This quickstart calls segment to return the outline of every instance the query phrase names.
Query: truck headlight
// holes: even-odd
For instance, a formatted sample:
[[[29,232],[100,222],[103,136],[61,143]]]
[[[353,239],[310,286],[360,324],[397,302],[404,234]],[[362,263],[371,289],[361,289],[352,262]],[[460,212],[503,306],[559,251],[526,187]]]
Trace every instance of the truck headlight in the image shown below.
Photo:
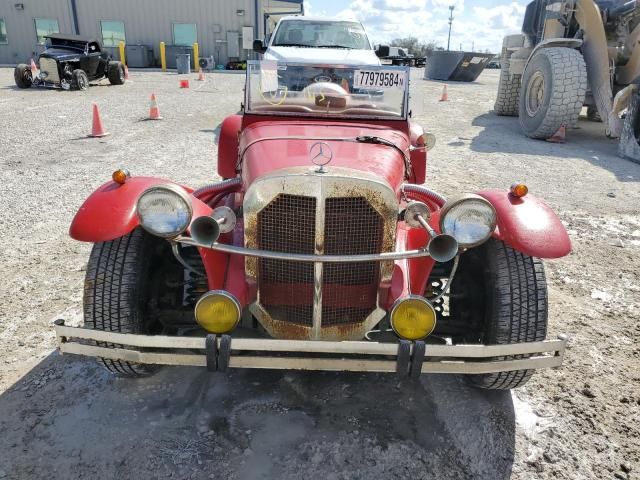
[[[183,189],[174,185],[156,185],[145,190],[138,199],[136,207],[136,212],[142,227],[150,233],[163,238],[172,238],[184,232],[189,225],[193,213],[191,203],[187,194]]]
[[[479,245],[486,241],[492,234],[496,226],[496,213],[492,204],[482,197],[474,194],[468,194],[447,202],[443,207],[441,212],[440,225],[441,233],[452,235],[458,242],[460,247],[467,248]]]

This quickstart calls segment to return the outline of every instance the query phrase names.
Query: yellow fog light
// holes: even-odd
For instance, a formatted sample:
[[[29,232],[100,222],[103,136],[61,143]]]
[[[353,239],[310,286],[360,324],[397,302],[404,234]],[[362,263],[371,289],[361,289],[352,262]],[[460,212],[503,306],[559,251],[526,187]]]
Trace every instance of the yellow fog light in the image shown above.
[[[390,317],[391,326],[397,335],[404,339],[411,340],[418,340],[426,337],[433,332],[436,324],[436,313],[433,307],[425,298],[415,295],[399,299],[395,302],[391,310]]]
[[[206,293],[198,300],[195,309],[195,316],[197,323],[210,333],[221,334],[230,332],[236,327],[239,321],[241,313],[240,304],[234,296],[227,292],[219,290],[214,290]]]

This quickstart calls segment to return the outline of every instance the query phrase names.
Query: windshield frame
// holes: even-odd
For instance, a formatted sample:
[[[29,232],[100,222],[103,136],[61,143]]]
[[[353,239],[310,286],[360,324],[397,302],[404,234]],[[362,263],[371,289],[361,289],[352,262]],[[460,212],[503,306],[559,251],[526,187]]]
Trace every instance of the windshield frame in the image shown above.
[[[244,101],[242,108],[243,114],[266,116],[289,117],[299,117],[334,120],[346,119],[351,120],[373,120],[396,121],[407,121],[410,116],[410,68],[406,66],[378,65],[323,64],[321,63],[313,64],[294,62],[277,62],[278,66],[283,65],[289,67],[310,67],[334,69],[344,69],[389,70],[406,72],[406,86],[403,93],[402,108],[402,114],[396,117],[389,115],[349,115],[338,113],[329,115],[318,112],[297,112],[258,110],[250,110],[251,85],[250,76],[253,70],[252,66],[259,68],[262,61],[258,60],[248,60],[245,78]]]
[[[368,47],[363,49],[353,48],[348,48],[351,50],[373,50],[372,44],[362,23],[356,20],[312,20],[307,19],[295,18],[282,19],[278,24],[277,28],[271,34],[269,45],[270,47],[297,48],[330,48],[328,47],[317,47],[312,45],[303,47],[297,47],[294,45],[276,44],[276,39],[278,36],[283,24],[287,22],[291,22],[295,21],[307,23],[325,23],[329,24],[334,23],[356,24],[361,28],[365,40]],[[341,47],[333,47],[337,49]]]

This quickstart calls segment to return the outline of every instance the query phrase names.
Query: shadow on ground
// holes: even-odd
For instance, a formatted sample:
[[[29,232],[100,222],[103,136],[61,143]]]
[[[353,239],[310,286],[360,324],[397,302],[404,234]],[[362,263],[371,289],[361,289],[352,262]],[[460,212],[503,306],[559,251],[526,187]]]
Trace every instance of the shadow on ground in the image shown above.
[[[146,478],[333,479],[413,478],[418,479],[510,478],[514,453],[515,431],[514,407],[509,392],[483,392],[468,387],[460,378],[449,376],[429,376],[416,383],[401,383],[392,375],[284,372],[236,370],[228,374],[211,374],[197,368],[165,368],[152,378],[137,380],[113,378],[92,360],[52,353],[0,397],[0,476],[4,478]]]
[[[557,144],[526,138],[522,132],[518,119],[514,117],[503,117],[491,112],[480,115],[473,120],[472,125],[484,128],[471,142],[471,149],[476,152],[489,153],[514,153],[545,157],[550,156],[581,158],[600,168],[607,170],[614,174],[618,180],[625,182],[631,181],[636,182],[640,181],[640,165],[621,158],[617,156],[618,140],[605,138],[602,124],[580,119],[579,129],[568,129],[566,143],[562,144]]]

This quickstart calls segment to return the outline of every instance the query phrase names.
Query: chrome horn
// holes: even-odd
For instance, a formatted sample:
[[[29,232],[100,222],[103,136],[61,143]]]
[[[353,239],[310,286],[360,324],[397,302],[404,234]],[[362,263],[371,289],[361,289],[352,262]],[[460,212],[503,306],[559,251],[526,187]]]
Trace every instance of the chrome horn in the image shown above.
[[[439,234],[431,227],[427,221],[430,217],[430,210],[424,203],[417,201],[412,201],[407,206],[404,217],[407,224],[412,227],[421,227],[425,229],[430,238],[427,248],[431,257],[436,261],[442,263],[450,261],[457,255],[459,248],[457,240],[453,236],[446,234]]]
[[[236,222],[236,217],[234,212],[229,207],[224,206],[216,208],[209,216],[200,216],[193,220],[190,227],[190,231],[192,239],[197,242],[203,244],[211,245],[216,242],[221,234],[230,232],[234,229]]]

